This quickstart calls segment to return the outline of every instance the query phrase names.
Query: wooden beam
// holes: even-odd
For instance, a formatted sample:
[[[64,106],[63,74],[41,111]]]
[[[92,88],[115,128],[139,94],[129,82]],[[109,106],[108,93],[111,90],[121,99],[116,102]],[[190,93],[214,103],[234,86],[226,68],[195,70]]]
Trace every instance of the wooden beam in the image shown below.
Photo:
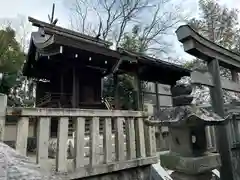
[[[159,91],[158,87],[158,83],[154,83],[155,87],[155,91],[156,101],[156,106],[157,112],[158,114],[160,109],[159,98],[158,91]]]
[[[143,111],[143,101],[142,86],[142,82],[139,78],[138,76],[138,94],[139,104],[139,108],[137,110]]]
[[[191,74],[191,81],[193,84],[206,85],[204,86],[214,87],[213,77],[209,74],[211,73],[205,72],[193,71]],[[240,84],[233,81],[227,79],[221,78],[221,81],[222,87],[224,90],[236,92],[240,92]]]
[[[61,99],[60,103],[62,101],[64,90],[64,76],[62,72],[60,75],[60,90],[61,94],[60,95],[60,101]]]
[[[77,70],[75,70],[75,86],[76,90],[75,88],[76,97],[76,101],[75,99],[76,103],[76,107],[79,107],[80,100],[79,102],[80,94],[80,90],[79,81],[80,83],[79,75]]]

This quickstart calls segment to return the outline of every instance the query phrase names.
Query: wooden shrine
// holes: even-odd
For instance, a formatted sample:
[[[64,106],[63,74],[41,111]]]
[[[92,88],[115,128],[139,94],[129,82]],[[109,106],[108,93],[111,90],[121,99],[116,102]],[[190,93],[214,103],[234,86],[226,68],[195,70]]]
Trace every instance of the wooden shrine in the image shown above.
[[[117,75],[123,73],[131,74],[136,77],[136,89],[139,99],[139,107],[142,107],[140,88],[138,85],[140,81],[149,81],[172,85],[183,76],[190,76],[190,71],[183,68],[163,61],[127,51],[122,49],[110,50],[111,43],[104,41],[100,39],[72,31],[31,18],[28,20],[40,29],[36,32],[32,32],[29,51],[27,60],[24,66],[23,74],[28,77],[37,79],[36,98],[36,107],[52,107],[103,109],[107,107],[102,102],[102,78],[110,74],[114,74],[115,78],[115,84],[117,84]],[[116,109],[120,108],[116,105]],[[115,99],[118,99],[116,94]]]
[[[89,36],[62,28],[55,25],[46,23],[29,17],[29,21],[38,28],[38,32],[32,32],[29,50],[26,62],[24,66],[23,73],[27,77],[36,79],[36,107],[61,108],[99,109],[111,109],[104,103],[102,95],[103,85],[103,78],[112,74],[114,77],[115,90],[114,103],[115,109],[121,109],[118,102],[118,75],[125,73],[134,76],[135,95],[136,95],[137,105],[134,110],[143,110],[143,105],[140,81],[156,82],[173,86],[181,77],[190,75],[190,71],[179,66],[146,56],[130,52],[123,49],[110,50],[111,43],[101,40],[101,39]]]
[[[102,108],[101,97],[101,80],[116,63],[119,58],[119,54],[116,52],[108,48],[110,43],[91,37],[78,33],[73,32],[59,27],[29,18],[29,21],[35,26],[39,27],[38,32],[33,32],[31,36],[31,41],[27,60],[23,72],[25,76],[36,78],[38,80],[37,84],[36,97],[37,106],[44,107],[54,107],[77,108]]]

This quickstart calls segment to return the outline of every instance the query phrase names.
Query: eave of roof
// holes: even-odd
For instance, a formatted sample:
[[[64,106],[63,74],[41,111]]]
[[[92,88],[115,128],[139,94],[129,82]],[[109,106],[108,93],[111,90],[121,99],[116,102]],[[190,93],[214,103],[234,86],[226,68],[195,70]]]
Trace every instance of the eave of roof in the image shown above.
[[[118,48],[118,52],[119,51],[121,55],[126,55],[137,60],[141,63],[148,64],[150,64],[158,66],[162,66],[166,68],[169,68],[175,71],[180,72],[184,74],[184,76],[190,76],[191,70],[185,68],[179,65],[171,63],[158,59],[148,56],[138,53],[131,52],[121,48]]]

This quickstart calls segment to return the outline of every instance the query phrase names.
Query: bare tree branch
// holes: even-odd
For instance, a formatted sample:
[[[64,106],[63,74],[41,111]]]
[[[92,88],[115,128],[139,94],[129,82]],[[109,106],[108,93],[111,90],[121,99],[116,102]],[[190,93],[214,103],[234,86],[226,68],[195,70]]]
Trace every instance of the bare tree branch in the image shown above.
[[[165,42],[163,37],[169,36],[172,32],[171,33],[171,29],[175,28],[181,21],[179,17],[180,11],[179,7],[174,7],[174,12],[168,11],[164,11],[164,5],[170,3],[170,0],[162,0],[164,1],[160,1],[155,7],[154,6],[153,13],[150,23],[139,26],[142,26],[142,31],[140,34],[141,43],[142,49],[153,51],[157,53],[165,53],[169,52],[170,48],[169,49],[170,45]]]
[[[75,21],[71,21],[72,26],[77,26],[79,31],[89,34],[94,34],[99,37],[105,40],[115,40],[114,46],[118,47],[125,33],[130,31],[135,25],[139,26],[141,30],[140,29],[141,49],[153,50],[161,52],[165,51],[163,44],[162,37],[167,34],[167,32],[176,26],[181,20],[179,17],[180,12],[180,8],[176,6],[172,11],[169,11],[169,8],[165,6],[170,4],[172,9],[171,0],[162,0],[158,1],[152,0],[94,0],[91,1],[87,0],[75,0],[75,3],[73,4],[73,8],[71,8],[72,14],[75,15]],[[150,22],[143,18],[145,12],[149,16]],[[94,19],[95,24],[91,22],[92,20],[92,16],[99,17]],[[98,26],[93,28],[94,24]],[[88,31],[86,27],[90,27]]]
[[[120,27],[119,33],[117,38],[116,41],[116,46],[117,48],[119,44],[126,28],[127,24],[136,17],[142,11],[147,8],[150,8],[149,1],[147,0],[144,1],[140,0],[131,1],[127,0],[121,0],[121,6],[123,14],[122,21]]]
[[[81,22],[82,26],[82,30],[81,30],[83,34],[85,30],[85,26],[87,14],[87,7],[83,12],[83,9],[81,7],[81,2],[83,5],[84,1],[80,0],[76,0],[75,3],[76,1],[76,13],[81,17],[82,23]]]
[[[72,20],[73,22],[73,17],[71,17],[71,21],[72,27],[74,23],[77,26],[77,30],[83,33],[85,33],[86,27],[86,21],[88,14],[88,7],[86,5],[86,1],[82,0],[75,0],[75,2],[73,8],[71,9],[73,13],[74,11],[74,16],[77,17],[76,20],[78,22],[73,23]]]

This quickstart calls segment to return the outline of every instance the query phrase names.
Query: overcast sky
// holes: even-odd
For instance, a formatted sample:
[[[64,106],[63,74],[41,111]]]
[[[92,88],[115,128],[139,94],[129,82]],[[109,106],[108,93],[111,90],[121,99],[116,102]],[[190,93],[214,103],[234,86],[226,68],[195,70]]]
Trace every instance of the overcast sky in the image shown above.
[[[47,15],[51,12],[52,4],[54,3],[56,4],[55,17],[59,18],[58,25],[66,27],[70,27],[69,18],[69,12],[67,9],[71,0],[0,0],[1,5],[0,8],[0,19],[10,19],[13,21],[17,19],[19,19],[19,15],[28,16],[30,16],[43,21],[48,21],[48,19]],[[232,7],[240,9],[240,0],[220,0],[220,2],[227,5],[227,6],[232,8]],[[195,13],[193,16],[196,15],[197,11],[197,0],[187,0],[189,1],[188,5],[185,6],[189,8],[191,7],[191,11]],[[185,58],[190,58],[192,57],[186,55],[181,49],[176,39],[175,38],[173,44],[178,44],[176,47],[177,54]]]
[[[51,10],[52,4],[55,3],[57,8],[56,9],[56,16],[59,17],[60,21],[59,23],[63,24],[68,22],[68,15],[66,11],[66,6],[68,1],[69,2],[72,0],[0,0],[1,4],[0,9],[0,18],[11,17],[13,18],[20,14],[27,16],[31,16],[42,20],[47,20],[47,15]],[[230,7],[240,8],[240,1],[238,0],[220,0],[220,2],[225,4],[229,6]],[[189,0],[192,1],[191,5],[193,6],[197,6],[197,0]],[[197,7],[191,7],[195,9]]]

